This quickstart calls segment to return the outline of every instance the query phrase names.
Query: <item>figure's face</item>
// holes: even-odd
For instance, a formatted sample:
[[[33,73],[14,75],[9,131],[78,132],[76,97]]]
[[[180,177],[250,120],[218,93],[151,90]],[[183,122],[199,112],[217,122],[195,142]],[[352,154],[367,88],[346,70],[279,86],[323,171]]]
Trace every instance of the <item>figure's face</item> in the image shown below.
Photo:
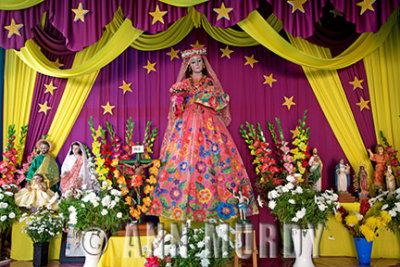
[[[313,152],[313,155],[317,155],[318,153],[318,152],[317,148],[314,148],[312,152]]]
[[[190,59],[190,63],[189,63],[193,73],[201,73],[203,68],[203,60],[201,56],[194,56]]]
[[[46,143],[42,143],[39,145],[39,149],[42,154],[47,154],[49,150],[49,147]]]
[[[343,164],[344,166],[345,163],[343,159],[340,159],[340,164]]]
[[[384,148],[381,146],[380,146],[377,148],[378,154],[383,154],[384,152]]]
[[[42,182],[42,178],[40,176],[36,175],[33,177],[33,180],[37,183],[41,183]]]
[[[81,151],[79,146],[77,145],[73,145],[72,147],[72,151],[75,156],[79,154],[80,150]]]

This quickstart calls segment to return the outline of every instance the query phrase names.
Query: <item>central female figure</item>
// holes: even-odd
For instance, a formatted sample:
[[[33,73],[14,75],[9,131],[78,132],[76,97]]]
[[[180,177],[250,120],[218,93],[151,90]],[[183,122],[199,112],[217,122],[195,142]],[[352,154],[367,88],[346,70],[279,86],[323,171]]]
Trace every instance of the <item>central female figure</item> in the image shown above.
[[[169,121],[161,149],[160,156],[163,165],[159,173],[158,183],[154,193],[150,213],[156,215],[177,220],[193,219],[197,221],[203,221],[208,218],[217,218],[228,219],[232,217],[239,217],[237,202],[233,194],[240,185],[244,195],[249,198],[249,204],[247,210],[247,216],[258,214],[250,182],[241,158],[234,142],[226,127],[231,121],[228,108],[229,96],[225,94],[215,74],[205,56],[206,48],[186,50],[182,54],[183,61],[177,81],[170,89],[171,97],[171,107],[168,117]]]

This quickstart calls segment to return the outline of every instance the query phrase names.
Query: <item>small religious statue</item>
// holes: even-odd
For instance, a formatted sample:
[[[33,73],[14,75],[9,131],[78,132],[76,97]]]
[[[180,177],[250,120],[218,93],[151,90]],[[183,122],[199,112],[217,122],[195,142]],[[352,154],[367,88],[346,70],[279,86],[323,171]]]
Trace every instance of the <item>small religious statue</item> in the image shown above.
[[[310,168],[309,169],[310,174],[308,179],[309,183],[313,185],[315,191],[320,192],[322,187],[321,183],[322,177],[322,171],[323,165],[321,160],[319,156],[318,155],[318,151],[315,147],[312,151],[312,156],[310,157],[309,164]]]
[[[377,145],[375,151],[375,155],[369,148],[368,151],[371,161],[375,161],[376,163],[374,177],[373,185],[376,190],[380,190],[384,191],[385,189],[384,173],[386,168],[386,163],[390,158],[388,154],[385,154],[384,147],[381,145]]]
[[[247,213],[248,211],[249,199],[245,196],[243,194],[241,185],[240,187],[239,185],[238,192],[233,194],[233,197],[237,199],[238,199],[238,207],[239,211],[240,219],[241,220],[245,221],[246,219]]]
[[[388,164],[386,168],[385,174],[386,186],[386,190],[392,192],[396,190],[396,185],[395,178],[392,172],[392,168],[391,165]]]
[[[354,202],[356,198],[352,196],[348,191],[348,189],[350,185],[350,165],[345,163],[344,159],[340,159],[338,164],[336,165],[335,172],[335,183],[339,197],[339,202]]]
[[[367,200],[369,196],[369,192],[368,190],[369,186],[368,182],[369,176],[367,171],[364,165],[362,163],[359,167],[358,173],[354,175],[354,188],[358,193],[360,201],[361,200]]]
[[[144,170],[154,163],[151,162],[147,164],[141,164],[139,160],[137,160],[134,165],[131,165],[124,162],[123,164],[133,169],[135,174],[133,175],[131,180],[130,183],[130,187],[133,187],[140,186],[143,184],[143,180]]]

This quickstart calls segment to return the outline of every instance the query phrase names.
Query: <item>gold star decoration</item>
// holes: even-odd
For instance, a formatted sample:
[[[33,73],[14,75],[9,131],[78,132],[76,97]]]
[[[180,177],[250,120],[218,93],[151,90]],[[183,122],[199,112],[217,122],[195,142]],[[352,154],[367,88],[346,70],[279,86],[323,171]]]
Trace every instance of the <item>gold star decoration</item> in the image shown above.
[[[336,9],[332,9],[328,12],[334,15],[332,16],[335,18],[338,16],[343,17],[344,15],[343,13]]]
[[[71,10],[75,13],[74,22],[78,22],[76,21],[80,20],[85,23],[84,16],[90,11],[88,10],[83,9],[83,6],[81,2],[80,2],[77,9],[73,9]]]
[[[40,108],[40,111],[39,109],[38,113],[42,112],[46,115],[47,115],[47,111],[51,109],[52,108],[47,105],[47,101],[46,100],[44,104],[39,104]]]
[[[123,90],[123,91],[124,96],[126,92],[132,92],[132,89],[130,87],[132,83],[126,83],[123,79],[123,85],[119,86],[119,88]]]
[[[277,80],[273,78],[273,73],[272,73],[268,76],[264,75],[262,76],[266,79],[265,80],[263,84],[269,84],[269,85],[272,89],[272,83],[277,81]]]
[[[287,106],[288,110],[290,110],[292,105],[296,105],[293,101],[294,96],[293,96],[289,98],[288,99],[285,95],[284,97],[285,101],[282,105],[283,106]]]
[[[290,0],[286,2],[291,5],[292,5],[292,12],[293,14],[296,10],[300,10],[302,13],[306,13],[305,12],[303,5],[304,4],[308,1],[306,0]]]
[[[174,50],[173,46],[172,48],[171,46],[171,51],[166,53],[166,54],[170,56],[170,61],[171,61],[175,58],[176,58],[180,59],[179,58],[178,54],[180,50]]]
[[[220,48],[220,50],[222,53],[221,58],[225,57],[225,56],[230,59],[230,54],[235,51],[229,49],[229,45],[228,47],[227,45],[225,49]]]
[[[291,130],[289,131],[293,134],[292,139],[295,139],[300,133],[299,128],[298,130],[298,126],[296,126],[295,130]]]
[[[167,14],[168,11],[160,11],[158,3],[155,10],[156,11],[150,12],[149,13],[153,18],[152,24],[154,24],[158,21],[160,21],[163,25],[164,23],[163,16]]]
[[[156,61],[155,63],[151,63],[148,59],[147,61],[147,65],[143,66],[143,68],[147,69],[147,73],[148,75],[151,71],[155,71],[156,73],[156,69],[153,67],[156,65]]]
[[[374,0],[363,0],[363,1],[356,4],[356,5],[361,7],[360,14],[360,15],[364,15],[362,14],[367,10],[369,10],[374,11],[374,7],[373,9],[372,4],[376,1]]]
[[[234,9],[232,8],[226,8],[224,2],[222,2],[220,8],[213,8],[213,11],[217,13],[218,14],[217,19],[217,21],[221,19],[222,18],[226,18],[224,19],[230,20],[230,18],[229,13]]]
[[[46,94],[47,93],[51,93],[49,94],[53,95],[53,91],[57,89],[58,88],[53,85],[53,81],[52,80],[49,84],[45,84],[43,85],[47,88],[46,89],[44,93]]]
[[[349,84],[353,85],[353,90],[357,89],[358,88],[363,89],[363,88],[362,84],[363,80],[360,80],[355,76],[353,81],[349,82]]]
[[[11,23],[10,25],[6,26],[3,27],[7,30],[8,30],[8,38],[11,38],[14,34],[20,36],[19,28],[20,30],[23,26],[23,24],[16,24],[14,18],[12,18]]]
[[[104,109],[103,115],[107,114],[105,113],[111,113],[109,114],[113,115],[112,109],[113,109],[116,107],[111,105],[110,106],[109,100],[106,105],[104,105],[100,106]]]
[[[254,67],[254,63],[256,63],[259,61],[255,59],[254,58],[254,54],[252,54],[251,57],[249,57],[245,56],[246,60],[245,64],[243,65],[250,65],[252,69]]]
[[[356,103],[356,105],[360,106],[360,111],[361,111],[365,108],[369,110],[371,108],[368,106],[368,102],[369,104],[370,100],[364,100],[362,96],[359,103]]]
[[[193,48],[198,48],[196,49],[201,48],[205,47],[204,46],[203,44],[199,44],[198,40],[196,40],[195,44],[191,44],[192,49]]]
[[[57,59],[53,62],[52,63],[58,68],[59,68],[61,67],[65,65],[59,62],[59,58],[55,58]]]

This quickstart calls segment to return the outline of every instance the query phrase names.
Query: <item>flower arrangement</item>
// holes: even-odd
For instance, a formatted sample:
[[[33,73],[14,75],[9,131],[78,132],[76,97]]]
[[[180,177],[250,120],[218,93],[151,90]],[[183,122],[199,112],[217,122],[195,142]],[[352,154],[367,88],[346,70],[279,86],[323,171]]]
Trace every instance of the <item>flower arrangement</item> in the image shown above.
[[[392,192],[386,191],[377,196],[373,198],[369,199],[368,203],[372,206],[379,206],[381,211],[387,211],[388,215],[391,217],[391,221],[388,224],[388,228],[394,232],[399,232],[400,230],[400,190],[399,188]]]
[[[26,220],[26,226],[23,231],[31,238],[34,243],[42,243],[49,242],[53,238],[60,234],[63,229],[63,217],[56,212],[45,208],[40,208],[34,213],[29,214],[25,213],[21,218],[21,222],[22,221]]]
[[[390,157],[389,163],[388,161],[387,164],[390,164],[392,168],[394,176],[397,178],[397,182],[399,182],[400,176],[400,165],[399,161],[397,157],[397,151],[395,151],[388,141],[386,137],[384,135],[382,131],[380,131],[380,135],[383,142],[383,146],[386,152]]]
[[[72,191],[68,191],[66,194],[66,198],[61,199],[59,206],[59,212],[63,217],[67,225],[80,231],[84,231],[90,227],[98,227],[104,230],[113,232],[115,230],[128,219],[128,207],[126,206],[122,197],[122,192],[110,186],[109,187],[107,182],[103,182],[104,184],[101,190],[96,195],[96,191],[88,190],[84,192],[78,190]]]
[[[309,131],[309,127],[306,128],[306,121],[307,117],[306,116],[307,110],[305,110],[302,120],[299,120],[299,126],[297,127],[298,133],[292,142],[292,144],[296,147],[290,151],[293,156],[293,164],[295,168],[297,173],[304,175],[307,171],[308,161],[310,157],[309,148],[309,138],[310,134]]]
[[[183,227],[182,232],[182,236],[179,241],[174,243],[172,235],[168,234],[164,231],[159,231],[158,235],[153,242],[153,250],[147,251],[148,255],[145,265],[149,267],[160,266],[200,266],[204,267],[213,266],[226,266],[229,260],[233,259],[234,247],[233,243],[230,239],[230,235],[235,234],[235,230],[231,228],[228,224],[220,224],[215,226],[216,237],[221,239],[229,244],[226,251],[221,253],[220,257],[214,257],[212,256],[214,252],[208,245],[209,240],[206,236],[206,227],[210,227],[209,223],[198,229],[194,229],[190,228],[190,221],[188,221],[186,226]]]
[[[5,184],[1,186],[0,187],[0,233],[2,233],[8,228],[12,226],[13,222],[16,218],[20,216],[21,212],[19,207],[16,204],[14,199],[14,195],[17,190],[17,186],[14,184]]]
[[[268,206],[271,210],[271,213],[275,214],[282,223],[296,223],[303,229],[307,229],[309,225],[315,225],[326,221],[329,214],[333,212],[334,208],[338,207],[338,195],[329,190],[318,194],[313,189],[307,188],[298,180],[302,178],[300,174],[293,175],[290,175],[286,178],[288,183],[287,184],[278,186],[273,190],[268,193],[268,197],[269,201]]]
[[[360,238],[364,237],[368,242],[373,241],[377,235],[377,231],[382,228],[386,228],[391,221],[392,217],[388,213],[386,210],[382,210],[382,204],[371,206],[367,200],[362,200],[360,207],[360,212],[349,212],[342,207],[339,208],[336,215],[336,220],[344,225],[350,232],[352,236]]]

